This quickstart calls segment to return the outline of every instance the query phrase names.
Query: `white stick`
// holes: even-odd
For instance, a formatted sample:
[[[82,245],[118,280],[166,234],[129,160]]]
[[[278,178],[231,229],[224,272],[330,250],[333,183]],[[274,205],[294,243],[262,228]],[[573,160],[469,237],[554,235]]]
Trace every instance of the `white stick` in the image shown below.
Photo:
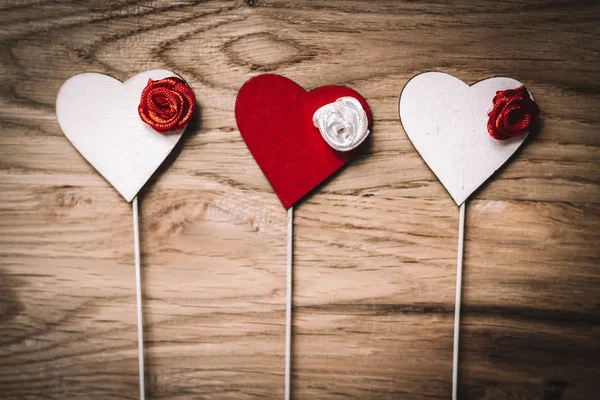
[[[140,255],[139,234],[138,211],[138,201],[137,196],[132,200],[133,212],[134,247],[135,270],[136,286],[137,316],[138,350],[139,376],[140,399],[145,400],[145,389],[144,366],[143,331],[142,305],[141,288],[141,278]]]
[[[460,207],[457,260],[456,283],[455,308],[454,327],[453,356],[452,394],[452,400],[457,400],[458,368],[459,335],[459,330],[461,299],[463,252],[464,244],[465,205],[465,202],[463,202]]]
[[[287,221],[287,272],[286,295],[286,330],[285,353],[285,400],[290,400],[290,386],[291,364],[291,351],[292,309],[292,271],[293,249],[293,207],[288,208]]]

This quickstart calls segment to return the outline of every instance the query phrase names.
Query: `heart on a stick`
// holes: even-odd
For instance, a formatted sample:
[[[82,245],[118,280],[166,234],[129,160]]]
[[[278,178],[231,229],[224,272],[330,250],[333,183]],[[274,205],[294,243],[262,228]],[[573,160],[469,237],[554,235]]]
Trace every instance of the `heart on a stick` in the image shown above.
[[[364,98],[354,90],[343,86],[326,86],[307,91],[290,79],[278,75],[264,74],[248,80],[240,90],[236,102],[235,111],[237,124],[245,143],[286,209],[290,207],[356,155],[356,150],[345,152],[338,151],[329,146],[313,122],[313,115],[318,109],[343,97],[352,97],[359,101],[365,112],[370,124],[372,115]]]
[[[178,77],[170,70],[150,70],[139,74],[123,82],[104,74],[94,73],[85,73],[72,77],[63,84],[59,91],[56,103],[56,112],[61,129],[73,145],[92,166],[129,202],[133,199],[169,154],[181,138],[185,128],[161,134],[142,121],[138,112],[140,97],[149,80],[158,80],[169,77]]]
[[[523,85],[512,78],[501,77],[485,79],[470,86],[448,74],[436,72],[428,72],[416,76],[407,83],[401,94],[399,108],[401,122],[409,138],[422,157],[459,206],[497,170],[501,167],[522,144],[526,138],[527,134],[505,140],[496,140],[490,136],[487,129],[488,115],[493,106],[492,101],[497,91],[514,89]]]

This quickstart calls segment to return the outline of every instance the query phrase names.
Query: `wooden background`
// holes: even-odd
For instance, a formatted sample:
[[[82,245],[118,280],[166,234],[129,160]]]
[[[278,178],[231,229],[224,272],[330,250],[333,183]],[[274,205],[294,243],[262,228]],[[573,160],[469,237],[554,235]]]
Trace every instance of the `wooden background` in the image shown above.
[[[165,67],[181,73],[195,90],[201,108],[181,144],[141,194],[141,210],[147,381],[149,399],[279,399],[283,397],[286,214],[241,139],[234,120],[234,99],[244,81],[264,71],[283,74],[307,88],[340,83],[358,90],[370,103],[375,122],[365,153],[302,202],[296,209],[293,382],[295,399],[449,399],[450,393],[458,209],[408,141],[397,116],[398,95],[409,78],[427,69],[451,73],[469,83],[494,75],[512,76],[528,85],[542,109],[543,128],[468,202],[460,360],[460,399],[509,400],[596,399],[600,390],[600,112],[600,7],[596,1],[388,1],[332,1],[248,0],[194,2],[132,1],[1,1],[0,10],[0,399],[135,399],[138,395],[132,227],[130,206],[88,165],[61,133],[55,115],[55,96],[64,79],[85,71],[99,71],[124,80],[142,70]]]

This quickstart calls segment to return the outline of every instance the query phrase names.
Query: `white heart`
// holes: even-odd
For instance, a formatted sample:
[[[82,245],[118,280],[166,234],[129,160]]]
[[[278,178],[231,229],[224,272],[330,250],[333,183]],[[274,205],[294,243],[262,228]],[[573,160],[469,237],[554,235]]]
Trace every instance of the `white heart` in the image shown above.
[[[104,74],[86,73],[74,76],[65,82],[59,90],[56,105],[57,118],[65,135],[86,160],[129,202],[133,199],[173,149],[181,137],[185,128],[165,134],[159,133],[142,121],[138,113],[138,107],[142,91],[150,79],[156,80],[178,75],[169,70],[150,70],[139,74],[123,82]]]
[[[528,134],[502,141],[491,138],[487,130],[488,113],[493,107],[492,101],[497,91],[517,88],[523,84],[513,79],[504,77],[489,78],[469,86],[460,80],[448,74],[436,72],[428,72],[416,76],[407,83],[401,95],[399,109],[401,122],[409,138],[422,157],[459,206],[497,170],[504,164],[526,139]]]

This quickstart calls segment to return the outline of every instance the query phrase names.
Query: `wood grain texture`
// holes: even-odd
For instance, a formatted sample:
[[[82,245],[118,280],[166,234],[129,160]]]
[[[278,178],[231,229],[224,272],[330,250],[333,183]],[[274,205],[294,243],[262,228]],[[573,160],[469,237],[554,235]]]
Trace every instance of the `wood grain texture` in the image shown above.
[[[594,399],[600,391],[600,291],[600,134],[600,7],[595,1],[529,1],[499,2],[243,0],[194,2],[132,1],[1,1],[0,20],[0,399],[133,399],[137,397],[137,364],[131,207],[73,149],[58,127],[53,104],[62,81],[84,71],[106,72],[122,80],[149,68],[169,68],[184,76],[197,94],[200,110],[178,147],[140,195],[148,398],[163,399],[229,399],[278,398],[283,397],[286,214],[240,138],[233,114],[236,92],[247,79],[265,71],[283,74],[307,88],[330,84],[347,84],[367,98],[374,118],[373,134],[363,154],[307,198],[295,211],[295,263],[293,393],[297,399],[449,399],[451,384],[452,334],[458,209],[410,144],[397,117],[398,98],[404,84],[418,72],[434,70],[450,73],[470,83],[495,75],[511,76],[527,84],[542,109],[543,128],[468,202],[459,387],[460,399],[505,400]]]

